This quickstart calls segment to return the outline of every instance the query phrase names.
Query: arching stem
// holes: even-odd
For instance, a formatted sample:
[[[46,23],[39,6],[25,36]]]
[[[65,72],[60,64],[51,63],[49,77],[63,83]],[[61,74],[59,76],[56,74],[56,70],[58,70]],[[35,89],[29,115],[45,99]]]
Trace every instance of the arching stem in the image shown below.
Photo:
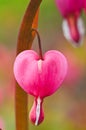
[[[33,32],[34,31],[37,35],[38,41],[39,51],[39,55],[42,60],[43,60],[42,49],[40,36],[38,31],[34,28],[33,27],[31,31]]]
[[[32,27],[35,28],[33,27],[37,28],[38,22],[38,10],[40,5],[42,1],[43,0],[31,0],[25,13],[20,29],[18,37],[17,46],[17,54],[18,54],[24,50],[29,49],[30,49],[32,45],[32,41],[33,41],[35,35],[32,35],[31,33],[31,29]],[[28,121],[29,123],[28,118],[28,97],[27,95],[21,88],[16,81],[15,94],[15,111],[16,115],[15,113],[16,117],[16,130],[28,130]]]

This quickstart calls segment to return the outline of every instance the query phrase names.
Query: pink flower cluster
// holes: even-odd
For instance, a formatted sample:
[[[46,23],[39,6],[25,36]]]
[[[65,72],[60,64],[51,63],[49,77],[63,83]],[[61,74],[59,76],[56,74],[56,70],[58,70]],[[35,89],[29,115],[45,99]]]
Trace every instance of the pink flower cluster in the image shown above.
[[[81,14],[84,9],[86,12],[86,0],[54,0],[56,1],[56,5],[57,7],[64,19],[62,26],[64,35],[66,38],[67,39],[72,42],[73,45],[78,47],[79,46],[82,44],[83,38],[85,31],[83,21],[81,18]]]

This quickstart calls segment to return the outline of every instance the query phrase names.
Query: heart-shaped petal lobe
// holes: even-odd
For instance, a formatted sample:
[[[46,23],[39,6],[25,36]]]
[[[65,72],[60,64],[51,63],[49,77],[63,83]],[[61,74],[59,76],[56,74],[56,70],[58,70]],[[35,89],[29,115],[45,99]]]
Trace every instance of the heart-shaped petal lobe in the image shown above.
[[[21,87],[25,91],[29,94],[34,95],[32,96],[43,98],[52,94],[59,88],[65,77],[67,72],[67,61],[63,54],[58,51],[53,50],[49,51],[44,54],[43,60],[39,58],[39,55],[34,51],[30,50],[26,50],[26,51],[21,52],[16,58],[14,65],[14,74],[17,81]]]

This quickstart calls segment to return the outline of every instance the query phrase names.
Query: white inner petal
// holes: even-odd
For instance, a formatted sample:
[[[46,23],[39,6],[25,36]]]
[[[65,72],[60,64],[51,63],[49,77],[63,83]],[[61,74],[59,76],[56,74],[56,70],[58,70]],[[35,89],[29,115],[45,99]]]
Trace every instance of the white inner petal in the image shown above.
[[[77,25],[79,32],[81,36],[84,36],[85,32],[84,24],[82,19],[80,18],[78,18]]]
[[[65,19],[62,24],[63,33],[66,39],[69,40],[73,40],[71,38],[70,31],[67,20]]]
[[[62,25],[63,33],[66,39],[73,43],[75,43],[73,44],[75,48],[76,46],[75,45],[81,45],[83,41],[83,39],[85,32],[83,20],[79,17],[77,21],[77,27],[80,35],[80,39],[79,44],[75,44],[76,43],[75,42],[72,38],[70,34],[70,31],[68,23],[66,19],[63,21]]]
[[[36,113],[36,118],[35,125],[38,125],[39,120],[40,116],[40,110],[41,100],[38,96],[37,100]]]
[[[39,60],[38,63],[38,68],[40,74],[42,71],[42,60]]]

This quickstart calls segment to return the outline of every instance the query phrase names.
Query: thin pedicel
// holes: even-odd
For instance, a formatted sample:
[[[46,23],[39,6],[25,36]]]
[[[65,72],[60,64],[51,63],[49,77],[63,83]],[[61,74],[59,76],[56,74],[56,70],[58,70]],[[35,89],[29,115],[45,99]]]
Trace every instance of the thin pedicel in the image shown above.
[[[43,59],[42,50],[41,41],[39,33],[36,29],[32,28],[31,32],[33,32],[34,31],[37,35],[39,48],[39,53],[40,59],[44,60]]]

